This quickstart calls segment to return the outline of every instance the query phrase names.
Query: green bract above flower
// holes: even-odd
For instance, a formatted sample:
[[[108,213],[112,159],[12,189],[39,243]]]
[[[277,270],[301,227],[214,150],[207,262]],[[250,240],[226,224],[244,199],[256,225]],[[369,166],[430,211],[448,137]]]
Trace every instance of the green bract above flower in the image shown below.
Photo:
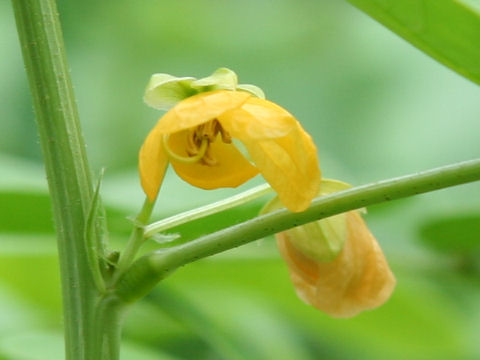
[[[237,75],[232,70],[225,68],[219,68],[211,75],[207,77],[199,79],[192,77],[177,77],[167,74],[160,73],[152,75],[145,92],[144,99],[147,104],[154,108],[162,110],[168,110],[182,100],[199,93],[218,90],[244,91],[258,98],[265,99],[264,93],[259,87],[249,84],[238,84]]]

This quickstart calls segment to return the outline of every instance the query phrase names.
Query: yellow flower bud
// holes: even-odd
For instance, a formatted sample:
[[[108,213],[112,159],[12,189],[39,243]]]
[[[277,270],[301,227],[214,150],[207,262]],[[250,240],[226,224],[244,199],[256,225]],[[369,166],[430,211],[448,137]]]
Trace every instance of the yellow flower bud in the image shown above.
[[[333,217],[324,219],[276,234],[277,242],[279,249],[288,266],[292,281],[298,295],[302,300],[334,317],[351,317],[363,311],[380,306],[389,298],[395,286],[396,282],[382,251],[374,237],[369,230],[358,211],[351,211]],[[322,180],[321,189],[325,190],[324,184],[332,185],[330,180]]]

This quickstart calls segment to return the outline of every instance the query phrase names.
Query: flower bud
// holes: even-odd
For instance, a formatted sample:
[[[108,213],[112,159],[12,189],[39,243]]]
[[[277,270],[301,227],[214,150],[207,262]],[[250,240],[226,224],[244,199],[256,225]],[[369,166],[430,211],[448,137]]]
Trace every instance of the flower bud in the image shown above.
[[[367,227],[358,211],[351,211],[304,225],[276,234],[277,242],[279,249],[288,266],[292,281],[295,287],[297,294],[302,300],[334,317],[351,317],[365,310],[380,306],[389,298],[395,286],[396,281],[376,240]],[[324,179],[321,184],[322,194],[327,190],[333,192],[340,190],[339,184],[346,184]],[[267,205],[268,211],[274,210]]]

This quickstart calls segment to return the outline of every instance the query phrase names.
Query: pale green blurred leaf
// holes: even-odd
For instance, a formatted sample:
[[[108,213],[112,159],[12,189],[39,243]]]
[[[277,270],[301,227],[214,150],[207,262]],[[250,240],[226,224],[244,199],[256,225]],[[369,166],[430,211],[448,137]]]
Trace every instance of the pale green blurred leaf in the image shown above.
[[[444,252],[450,252],[453,254],[466,254],[480,251],[480,215],[476,214],[470,214],[466,215],[456,214],[456,215],[433,218],[426,220],[420,230],[420,234],[426,244],[435,249]]]
[[[29,307],[28,301],[19,300],[14,292],[9,291],[8,286],[0,286],[0,339],[7,334],[16,331],[30,327],[34,327],[38,325],[39,321],[39,314],[33,309]]]
[[[246,359],[296,359],[300,360],[311,358],[299,339],[287,322],[262,304],[250,298],[250,295],[232,289],[228,296],[227,306],[220,311],[213,314],[209,311],[204,312],[197,302],[197,297],[190,300],[170,288],[163,288],[154,292],[147,300],[157,306],[192,332],[210,347],[210,351],[204,350],[205,355],[197,358],[206,359],[212,358],[237,360]],[[225,312],[231,313],[233,320],[222,318]],[[223,304],[222,299],[218,299],[214,302]],[[234,298],[234,303],[228,303]]]
[[[59,360],[64,359],[64,348],[62,335],[58,333],[40,332],[24,332],[26,333],[13,334],[0,338],[0,355],[9,360]],[[138,360],[174,360],[175,358],[167,355],[159,351],[153,351],[131,343],[126,342],[122,347],[121,359],[129,360],[133,359]]]
[[[32,248],[30,252],[18,252],[3,254],[0,251],[0,281],[11,289],[14,294],[38,309],[44,311],[46,315],[59,315],[61,311],[60,284],[58,270],[58,262],[55,252],[51,253],[47,253],[43,251],[36,252],[37,246],[31,241]]]
[[[352,319],[344,320],[333,319],[302,302],[296,297],[285,266],[279,259],[247,259],[220,257],[192,264],[178,271],[166,280],[167,284],[179,290],[212,321],[227,332],[233,331],[235,338],[244,341],[262,354],[262,346],[253,341],[256,335],[269,334],[261,340],[276,351],[285,346],[295,346],[296,341],[306,341],[302,350],[309,354],[306,358],[317,359],[320,354],[329,359],[349,359],[354,358],[408,360],[433,359],[474,359],[476,353],[476,341],[465,333],[478,333],[479,327],[475,319],[479,318],[480,313],[476,304],[480,296],[480,287],[451,275],[448,280],[443,273],[429,275],[423,268],[418,272],[410,265],[401,270],[393,267],[398,279],[398,286],[391,300],[378,309],[367,312]],[[260,334],[251,329],[252,339],[242,331],[256,327],[264,331]],[[458,291],[466,296],[461,299],[457,296]],[[270,325],[279,331],[270,333]]]
[[[386,26],[409,42],[440,62],[473,81],[480,84],[480,5],[479,0],[347,0]]]
[[[26,334],[22,333],[2,337],[0,340],[0,352],[7,360],[37,360],[56,359],[60,360],[64,358],[63,341],[62,337],[57,334],[35,333]]]
[[[0,233],[35,233],[40,234],[49,233],[53,233],[53,215],[51,209],[49,194],[45,192],[18,190],[0,191]]]

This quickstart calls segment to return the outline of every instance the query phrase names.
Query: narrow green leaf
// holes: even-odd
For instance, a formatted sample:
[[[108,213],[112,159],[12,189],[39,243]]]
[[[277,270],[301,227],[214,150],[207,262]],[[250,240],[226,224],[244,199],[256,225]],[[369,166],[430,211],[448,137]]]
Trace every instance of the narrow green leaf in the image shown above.
[[[468,79],[480,84],[480,2],[475,0],[347,0],[351,3],[430,56]]]
[[[97,226],[97,217],[99,209],[100,199],[99,193],[104,173],[104,169],[102,169],[98,180],[96,186],[89,208],[85,226],[85,240],[87,257],[90,264],[93,279],[97,288],[101,293],[105,292],[105,285],[100,267],[100,259],[103,259],[105,255],[103,247],[98,235],[96,234]]]

